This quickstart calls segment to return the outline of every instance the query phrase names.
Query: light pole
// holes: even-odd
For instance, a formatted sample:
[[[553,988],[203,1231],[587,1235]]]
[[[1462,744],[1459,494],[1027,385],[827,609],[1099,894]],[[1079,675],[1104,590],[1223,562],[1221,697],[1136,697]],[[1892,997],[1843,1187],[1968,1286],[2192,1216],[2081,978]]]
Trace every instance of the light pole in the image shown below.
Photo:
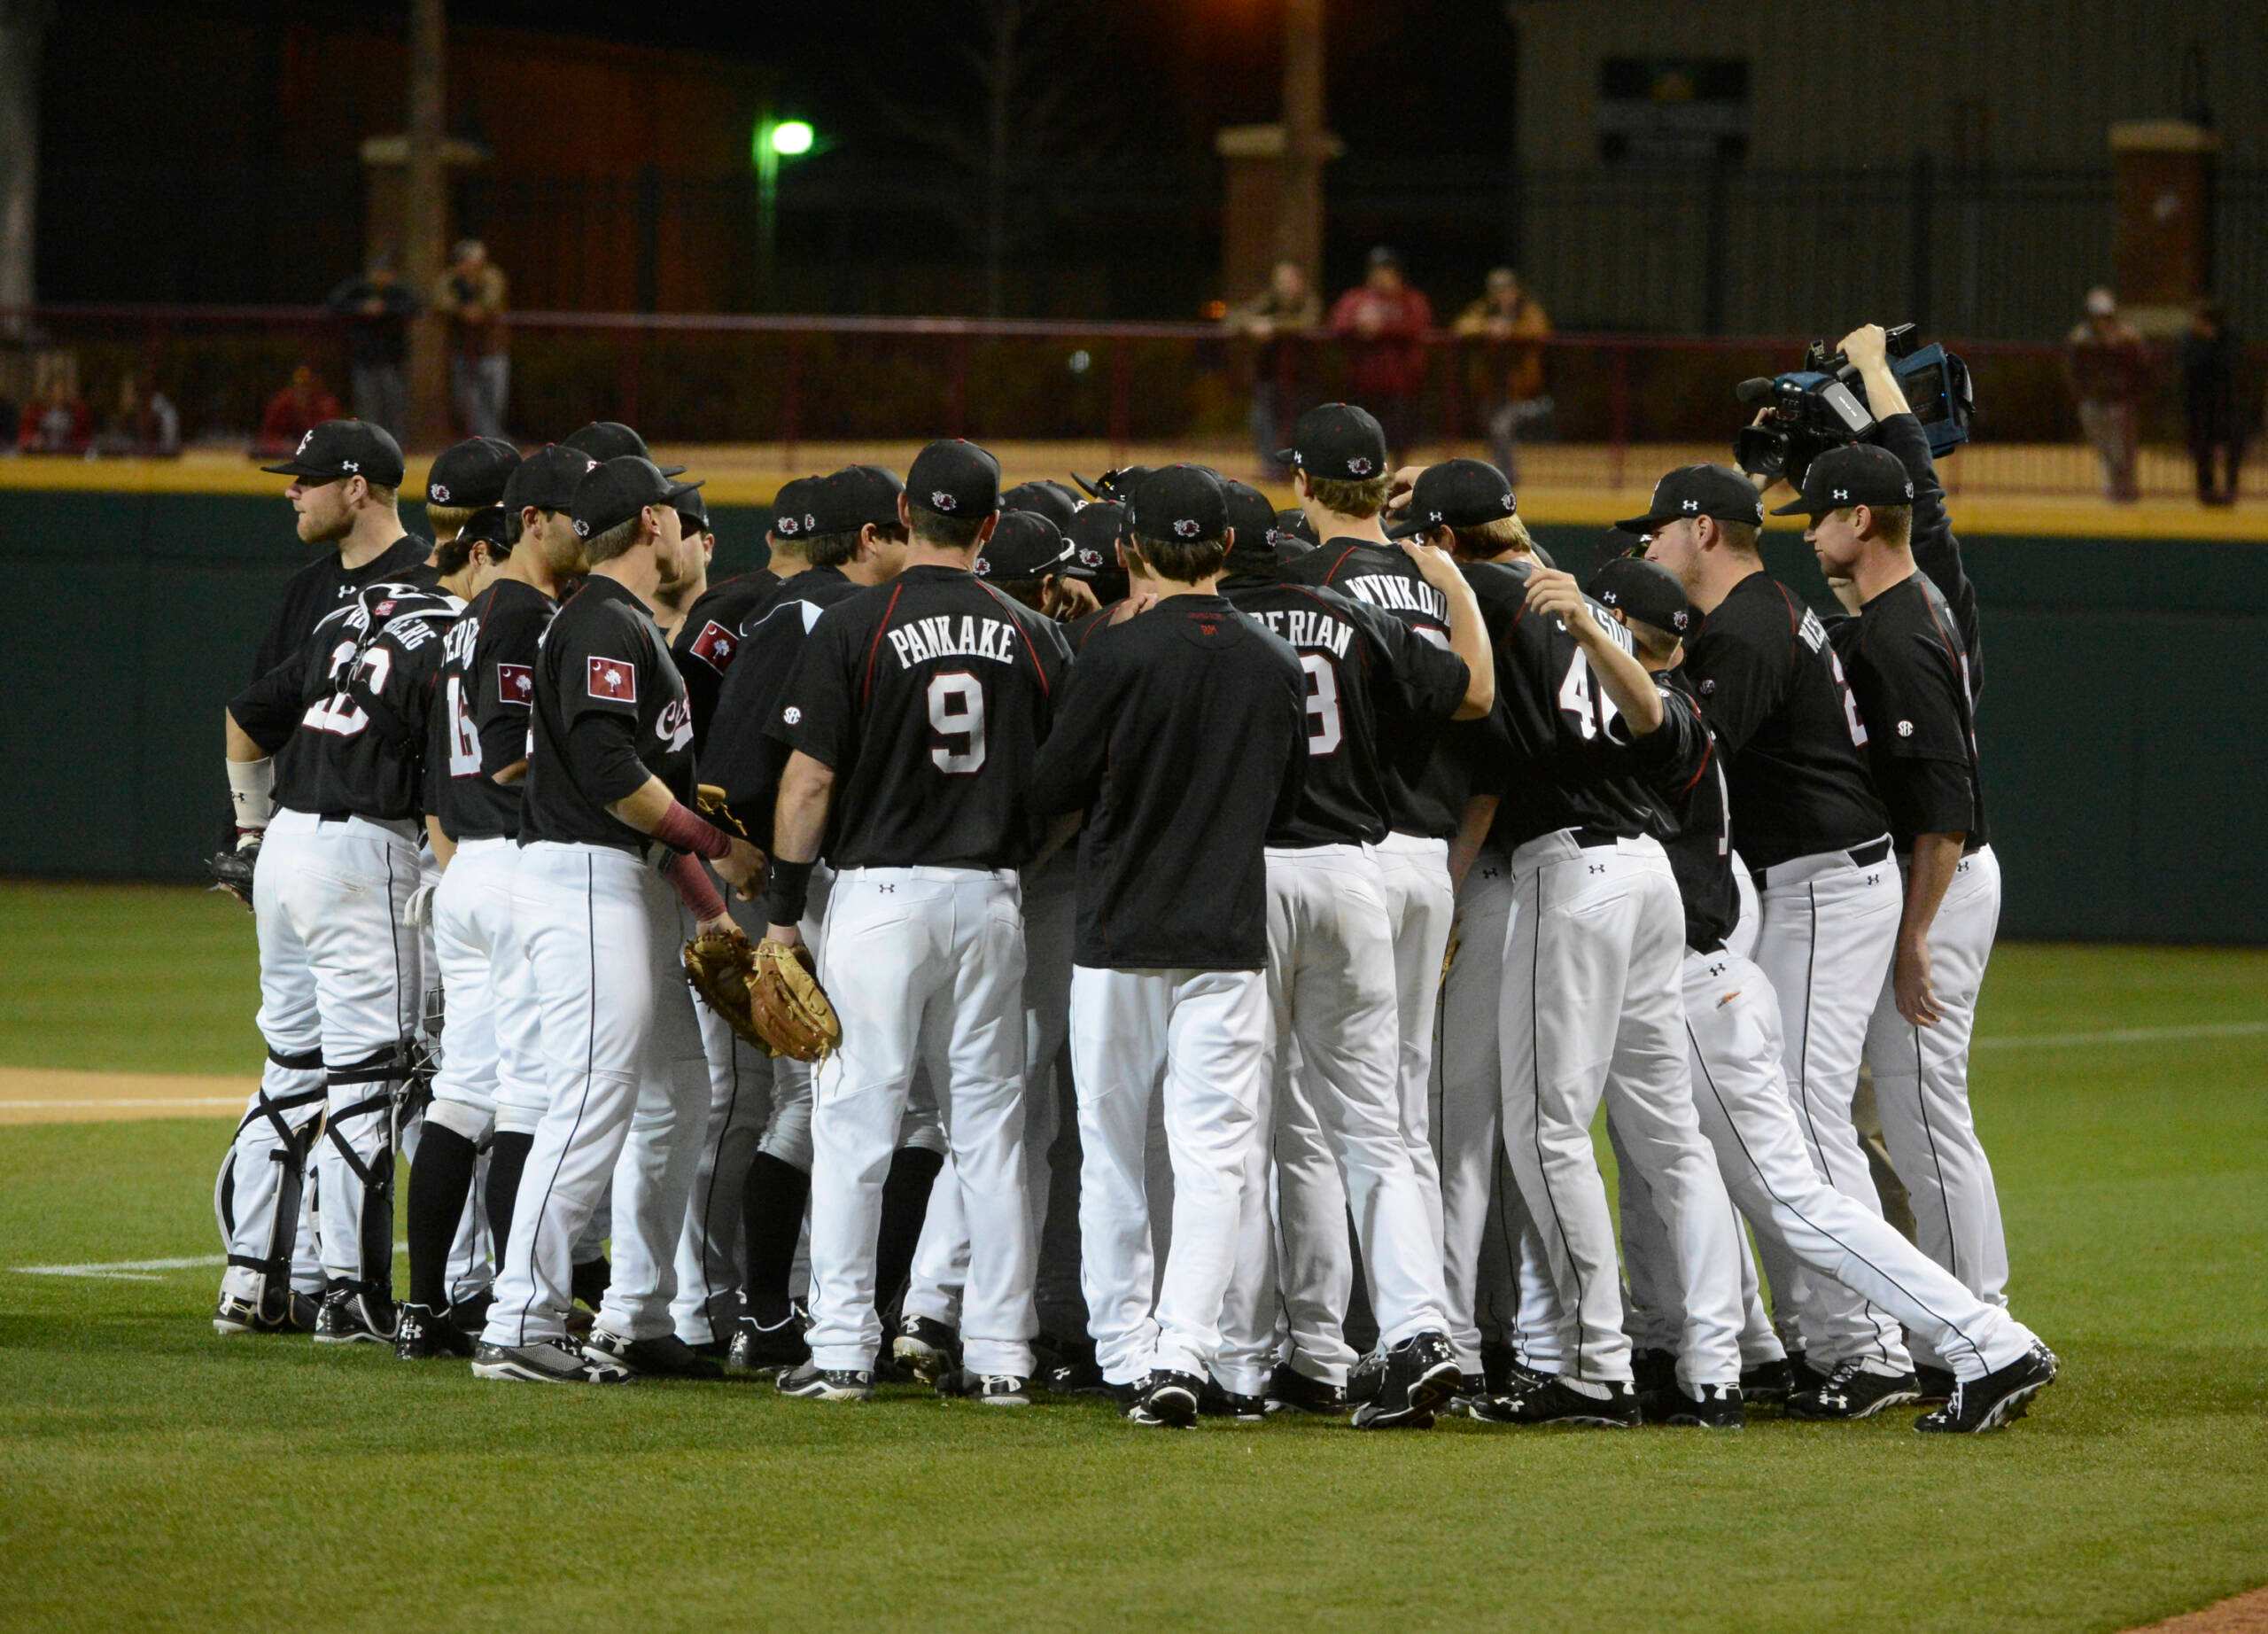
[[[772,293],[776,255],[778,181],[781,159],[802,156],[812,152],[816,141],[812,125],[801,120],[777,121],[768,105],[760,113],[752,136],[751,153],[758,181],[758,263],[761,299],[768,305]]]

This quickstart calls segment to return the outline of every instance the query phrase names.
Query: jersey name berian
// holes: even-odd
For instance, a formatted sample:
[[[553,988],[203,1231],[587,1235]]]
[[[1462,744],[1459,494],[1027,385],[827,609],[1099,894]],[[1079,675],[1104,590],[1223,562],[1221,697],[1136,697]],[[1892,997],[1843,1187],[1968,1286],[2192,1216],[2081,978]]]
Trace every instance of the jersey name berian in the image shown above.
[[[1354,628],[1345,621],[1317,611],[1305,610],[1247,610],[1295,650],[1327,650],[1343,660],[1348,654]]]
[[[970,616],[937,615],[920,619],[888,632],[889,639],[903,669],[910,669],[917,664],[945,657],[975,656],[1008,664],[1014,660],[1013,626],[1004,620]]]

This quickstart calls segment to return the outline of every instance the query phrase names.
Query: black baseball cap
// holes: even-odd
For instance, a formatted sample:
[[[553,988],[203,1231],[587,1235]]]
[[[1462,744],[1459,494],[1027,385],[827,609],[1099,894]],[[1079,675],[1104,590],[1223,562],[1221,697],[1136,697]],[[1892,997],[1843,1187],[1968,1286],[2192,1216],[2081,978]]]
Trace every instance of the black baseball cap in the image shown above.
[[[1067,532],[1072,552],[1063,570],[1066,575],[1099,582],[1120,572],[1115,546],[1124,529],[1124,507],[1115,502],[1097,501],[1080,507]]]
[[[1319,547],[1320,540],[1314,525],[1301,508],[1294,507],[1278,510],[1276,514],[1270,533],[1270,540],[1280,554],[1289,546],[1303,551]]]
[[[1061,484],[1048,480],[1036,480],[1017,485],[1000,494],[1000,505],[1003,511],[1016,510],[1034,512],[1045,517],[1060,530],[1067,530],[1081,502],[1079,496]]]
[[[674,502],[674,507],[680,514],[681,524],[689,531],[706,533],[712,531],[703,494],[696,491],[698,485],[694,485],[680,494]]]
[[[1302,414],[1294,426],[1291,447],[1278,451],[1278,460],[1305,471],[1311,479],[1366,481],[1386,472],[1387,443],[1379,421],[1367,410],[1356,405],[1337,402],[1320,405]]]
[[[548,445],[524,458],[509,475],[501,498],[503,508],[516,514],[525,508],[555,511],[570,511],[581,480],[598,463],[587,453],[564,445]]]
[[[500,504],[508,481],[523,457],[515,445],[499,439],[475,436],[453,446],[435,458],[427,476],[426,500],[431,504],[474,510]]]
[[[1052,518],[1037,510],[1004,510],[973,565],[976,576],[1001,583],[1041,578],[1060,572],[1075,549]]]
[[[882,529],[899,525],[897,500],[905,489],[894,473],[876,465],[850,465],[825,477],[806,504],[816,522],[815,531],[822,534],[855,533],[869,524]]]
[[[458,542],[468,545],[477,542],[489,544],[492,559],[508,553],[512,547],[505,533],[508,513],[501,505],[492,505],[476,510],[464,523],[457,536]]]
[[[1641,557],[1626,556],[1609,558],[1595,573],[1586,592],[1592,599],[1610,608],[1619,609],[1633,620],[1682,638],[1689,638],[1698,631],[1702,619],[1677,577],[1661,565]]]
[[[1650,508],[1644,515],[1615,522],[1612,526],[1619,531],[1642,534],[1655,533],[1670,522],[1698,516],[1760,526],[1765,514],[1755,485],[1741,471],[1722,464],[1699,463],[1680,467],[1665,475],[1657,485]]]
[[[1459,457],[1428,467],[1418,476],[1404,519],[1384,529],[1388,539],[1409,539],[1443,526],[1462,529],[1479,528],[1516,514],[1516,502],[1511,481],[1493,464],[1475,459]]]
[[[1219,538],[1228,526],[1226,499],[1220,479],[1208,470],[1184,463],[1155,470],[1141,479],[1126,508],[1126,528],[1135,538],[1167,542],[1188,542]]]
[[[824,531],[816,502],[826,479],[815,475],[789,479],[780,486],[773,502],[773,514],[769,532],[779,539],[797,541]]]
[[[565,446],[581,450],[601,463],[628,455],[650,460],[649,449],[640,433],[624,423],[595,420],[564,440]],[[664,477],[680,475],[685,466],[658,468]]]
[[[398,489],[405,474],[404,458],[397,441],[382,425],[344,417],[321,423],[305,432],[290,461],[260,468],[269,473],[330,480],[360,475],[373,486]]]
[[[1000,509],[999,465],[991,453],[961,438],[934,440],[918,454],[906,476],[905,491],[911,505],[966,521],[977,521]]]
[[[1796,500],[1773,510],[1775,516],[1804,515],[1814,517],[1851,505],[1907,506],[1915,502],[1915,485],[1902,463],[1890,450],[1875,444],[1855,443],[1828,450],[1814,458],[1806,473],[1801,492]]]
[[[680,499],[701,485],[676,483],[649,459],[625,454],[602,462],[587,471],[576,491],[571,508],[574,531],[580,539],[592,539],[637,517],[647,507],[675,508]]]

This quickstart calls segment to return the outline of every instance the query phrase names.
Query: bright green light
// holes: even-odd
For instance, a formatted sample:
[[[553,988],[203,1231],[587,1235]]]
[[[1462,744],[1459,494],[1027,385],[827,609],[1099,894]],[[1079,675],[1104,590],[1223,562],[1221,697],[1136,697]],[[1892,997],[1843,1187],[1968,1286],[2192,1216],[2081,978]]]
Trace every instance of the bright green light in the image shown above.
[[[805,121],[791,120],[781,122],[773,128],[771,135],[771,146],[777,154],[791,157],[802,155],[810,152],[814,143],[814,133],[812,126]]]

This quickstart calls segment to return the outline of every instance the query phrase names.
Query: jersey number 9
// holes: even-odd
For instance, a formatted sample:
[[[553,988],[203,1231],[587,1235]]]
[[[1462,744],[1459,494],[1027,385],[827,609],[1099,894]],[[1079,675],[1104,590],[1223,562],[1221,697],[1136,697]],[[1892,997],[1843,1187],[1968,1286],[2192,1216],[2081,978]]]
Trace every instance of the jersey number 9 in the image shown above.
[[[983,766],[986,757],[984,698],[982,685],[975,676],[965,671],[936,674],[928,683],[927,696],[928,720],[933,729],[944,741],[930,750],[932,763],[947,774],[972,775]]]

